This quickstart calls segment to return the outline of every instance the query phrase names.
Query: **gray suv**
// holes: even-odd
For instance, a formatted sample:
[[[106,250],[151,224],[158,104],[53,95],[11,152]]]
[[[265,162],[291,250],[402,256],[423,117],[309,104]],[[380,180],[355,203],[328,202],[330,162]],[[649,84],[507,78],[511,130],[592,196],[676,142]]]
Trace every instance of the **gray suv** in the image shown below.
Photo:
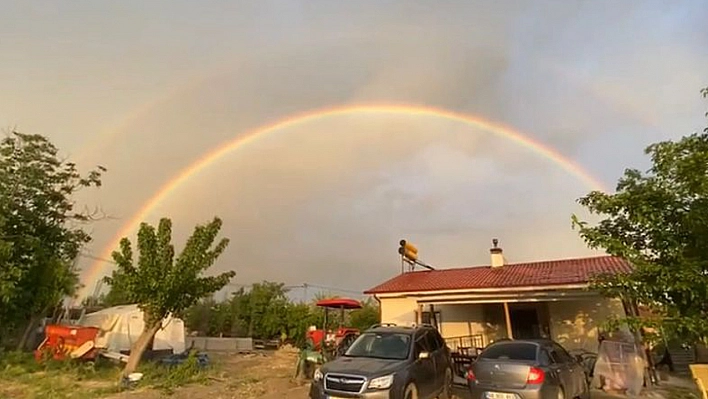
[[[341,357],[325,364],[315,372],[310,391],[310,399],[336,399],[353,398],[376,399],[447,399],[451,397],[452,375],[452,364],[449,350],[441,336],[435,328],[429,325],[406,327],[387,324],[372,327],[361,334]]]

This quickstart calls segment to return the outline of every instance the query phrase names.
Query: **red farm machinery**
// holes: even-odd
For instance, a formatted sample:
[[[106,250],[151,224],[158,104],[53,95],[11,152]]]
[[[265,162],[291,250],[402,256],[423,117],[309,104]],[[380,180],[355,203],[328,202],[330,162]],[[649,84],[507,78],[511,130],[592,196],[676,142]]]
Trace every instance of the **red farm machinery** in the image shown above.
[[[300,352],[296,372],[296,377],[303,376],[311,379],[317,367],[344,354],[349,347],[361,333],[358,329],[345,326],[346,312],[362,308],[361,303],[357,300],[345,298],[320,299],[315,305],[324,309],[324,318],[322,327],[313,326],[307,331],[305,348]],[[330,313],[340,311],[339,324],[335,330],[329,329],[330,319]]]
[[[71,358],[77,358],[87,360],[93,360],[98,356],[98,351],[95,345],[95,340],[100,330],[94,327],[71,326],[65,325],[48,325],[45,329],[45,338],[40,344],[34,353],[35,358],[39,361],[45,358],[51,358],[55,360],[63,360]]]

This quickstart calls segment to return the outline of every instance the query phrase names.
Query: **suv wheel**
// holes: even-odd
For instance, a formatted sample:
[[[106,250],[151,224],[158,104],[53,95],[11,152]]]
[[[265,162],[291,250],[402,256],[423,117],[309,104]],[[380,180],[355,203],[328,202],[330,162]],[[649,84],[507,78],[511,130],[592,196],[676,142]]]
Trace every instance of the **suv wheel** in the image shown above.
[[[442,390],[439,396],[438,395],[438,399],[451,399],[452,397],[451,393],[452,381],[452,373],[451,369],[447,368],[445,372],[444,383]]]
[[[418,399],[418,393],[417,388],[414,383],[410,383],[406,388],[404,392],[404,399]]]

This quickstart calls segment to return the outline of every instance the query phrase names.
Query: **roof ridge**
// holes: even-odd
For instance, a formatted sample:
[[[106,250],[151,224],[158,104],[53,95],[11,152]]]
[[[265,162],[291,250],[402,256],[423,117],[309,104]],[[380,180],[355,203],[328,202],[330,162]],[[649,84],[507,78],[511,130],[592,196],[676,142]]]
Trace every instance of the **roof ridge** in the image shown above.
[[[555,263],[579,261],[583,261],[596,259],[613,258],[621,258],[613,255],[600,255],[598,256],[593,256],[569,258],[565,258],[544,260],[530,261],[510,263],[505,264],[501,267],[506,267],[524,265],[529,265],[547,263]],[[485,264],[486,265],[481,265],[457,267],[450,267],[442,269],[428,270],[419,270],[405,273],[434,272],[438,272],[453,271],[474,269],[483,268],[491,268],[491,265]]]

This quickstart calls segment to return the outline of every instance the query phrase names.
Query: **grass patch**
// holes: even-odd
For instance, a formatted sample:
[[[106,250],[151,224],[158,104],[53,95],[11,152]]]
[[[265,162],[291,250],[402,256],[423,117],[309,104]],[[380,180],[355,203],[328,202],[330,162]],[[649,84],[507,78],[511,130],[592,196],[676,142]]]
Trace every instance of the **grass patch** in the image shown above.
[[[176,365],[170,366],[152,362],[147,362],[141,365],[138,371],[143,373],[143,377],[140,381],[140,386],[147,386],[171,393],[178,387],[191,384],[207,384],[209,380],[208,376],[216,370],[212,365],[204,366],[200,364],[195,352],[191,352],[187,358],[181,363]]]
[[[99,361],[95,362],[61,361],[46,360],[40,363],[33,358],[32,354],[17,352],[7,352],[0,355],[0,380],[4,381],[0,389],[0,397],[9,396],[14,397],[60,399],[85,398],[89,399],[103,396],[117,391],[115,383],[119,374],[119,368],[108,362]]]
[[[123,364],[116,364],[108,360],[99,358],[96,362],[76,361],[71,360],[63,361],[46,360],[38,363],[30,353],[7,352],[0,354],[0,397],[56,399],[91,399],[104,397],[120,392],[121,388],[119,382]],[[202,367],[193,353],[183,363],[171,366],[150,362],[142,363],[138,371],[144,374],[139,383],[140,387],[158,389],[170,394],[176,388],[188,384],[207,383],[209,374],[214,370],[214,366]]]

